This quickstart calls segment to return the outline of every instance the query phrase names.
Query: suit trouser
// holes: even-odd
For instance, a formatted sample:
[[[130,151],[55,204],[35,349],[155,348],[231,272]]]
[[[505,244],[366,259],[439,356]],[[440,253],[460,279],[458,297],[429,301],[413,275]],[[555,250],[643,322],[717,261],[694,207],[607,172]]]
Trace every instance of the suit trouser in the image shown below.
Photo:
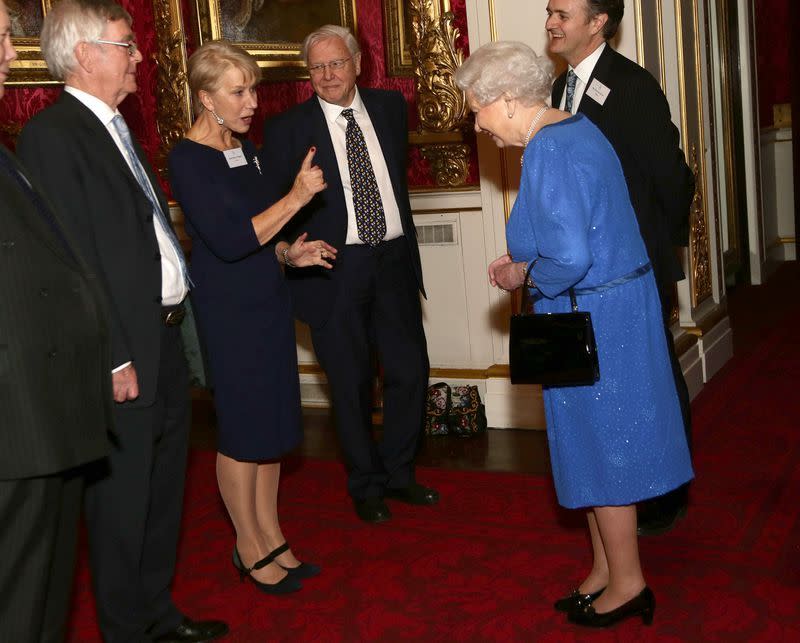
[[[402,237],[374,246],[350,245],[340,249],[336,262],[337,296],[326,324],[321,328],[311,330],[313,345],[320,364],[326,373],[333,401],[334,413],[342,450],[349,468],[348,491],[356,499],[383,496],[384,489],[404,487],[414,482],[414,458],[422,431],[429,365],[421,312],[419,286],[413,270],[406,240]],[[372,437],[372,383],[374,375],[373,353],[377,353],[383,372],[383,438],[377,445]]]
[[[174,572],[183,498],[190,415],[187,366],[178,327],[163,327],[156,397],[154,404],[148,407],[126,407],[123,403],[115,407],[115,434],[106,472],[88,485],[86,493],[86,513],[90,545],[90,557],[100,628],[106,643],[140,642],[176,627],[183,617],[172,601],[170,590]]]
[[[82,468],[78,468],[58,475],[17,480],[0,480],[0,549],[3,561],[0,567],[0,640],[17,643],[52,642],[63,642],[73,579],[77,544],[78,522],[84,480]]]

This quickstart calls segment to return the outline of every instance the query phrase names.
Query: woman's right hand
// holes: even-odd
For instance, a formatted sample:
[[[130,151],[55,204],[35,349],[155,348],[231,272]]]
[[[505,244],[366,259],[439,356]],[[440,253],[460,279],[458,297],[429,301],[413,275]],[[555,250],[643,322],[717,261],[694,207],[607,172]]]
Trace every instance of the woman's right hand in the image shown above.
[[[295,179],[293,186],[290,191],[290,195],[296,202],[298,210],[307,204],[313,197],[313,196],[327,187],[321,168],[312,164],[313,159],[316,152],[316,147],[311,147],[308,152]]]

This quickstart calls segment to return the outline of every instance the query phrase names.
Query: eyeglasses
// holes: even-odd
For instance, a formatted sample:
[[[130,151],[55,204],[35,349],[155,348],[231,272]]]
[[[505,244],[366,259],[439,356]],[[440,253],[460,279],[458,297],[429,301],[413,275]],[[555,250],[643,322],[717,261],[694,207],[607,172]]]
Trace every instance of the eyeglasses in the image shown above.
[[[318,75],[323,74],[325,69],[328,68],[332,71],[337,71],[343,68],[353,58],[351,57],[343,59],[335,60],[325,64],[315,64],[308,67],[309,74]]]
[[[128,49],[128,56],[133,57],[137,54],[138,48],[137,43],[133,41],[125,42],[114,41],[98,39],[93,41],[94,43],[101,44],[106,44],[124,47]]]

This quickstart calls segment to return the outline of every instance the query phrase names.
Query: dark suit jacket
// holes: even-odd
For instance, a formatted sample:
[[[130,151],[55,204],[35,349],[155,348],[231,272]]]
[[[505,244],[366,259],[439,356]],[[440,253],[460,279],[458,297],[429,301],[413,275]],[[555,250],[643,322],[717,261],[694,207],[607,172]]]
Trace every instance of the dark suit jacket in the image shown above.
[[[152,206],[105,127],[89,109],[65,91],[54,104],[35,115],[25,126],[18,140],[18,152],[42,188],[52,197],[59,216],[72,230],[89,265],[102,280],[109,312],[112,347],[112,364],[116,366],[131,360],[136,368],[141,396],[125,406],[149,406],[154,400],[160,351],[161,313],[161,265],[159,248],[154,231]],[[166,200],[143,152],[134,141],[138,153],[160,200],[165,213],[169,211]]]
[[[685,276],[674,247],[688,245],[690,207],[694,192],[694,178],[679,147],[679,132],[671,121],[668,102],[656,80],[643,68],[617,52],[606,44],[587,87],[595,78],[611,90],[602,106],[584,92],[578,111],[595,123],[613,146],[620,160],[639,225],[660,288],[670,287]],[[552,104],[558,108],[567,79],[565,72],[555,80],[552,92]]]
[[[0,422],[0,479],[28,478],[54,474],[102,457],[108,452],[107,431],[110,427],[112,398],[108,336],[98,280],[70,248],[68,235],[42,201],[38,209],[31,196],[3,166],[0,170],[0,290],[3,300],[0,306],[0,406],[3,416]],[[0,153],[19,169],[12,157],[3,149]]]
[[[317,97],[313,95],[310,99],[267,121],[264,127],[264,142],[261,152],[261,164],[273,200],[279,199],[289,191],[308,149],[314,145],[317,149],[313,162],[322,169],[328,186],[294,217],[285,230],[286,239],[291,240],[305,230],[311,239],[323,239],[337,248],[344,248],[347,230],[347,209],[339,170],[327,123]],[[412,264],[420,289],[424,293],[419,252],[408,193],[407,178],[407,105],[400,92],[359,88],[360,95],[374,127],[386,161]],[[321,269],[288,270],[287,274],[297,317],[314,327],[323,326],[339,289],[336,267],[329,271]]]

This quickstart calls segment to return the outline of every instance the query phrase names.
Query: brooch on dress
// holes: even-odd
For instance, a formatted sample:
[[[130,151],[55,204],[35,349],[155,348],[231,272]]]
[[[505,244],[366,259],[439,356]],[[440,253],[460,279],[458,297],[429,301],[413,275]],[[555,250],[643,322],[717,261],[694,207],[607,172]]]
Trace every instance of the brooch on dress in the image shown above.
[[[257,156],[254,156],[253,158],[253,162],[257,169],[260,175],[262,174],[260,164]]]

